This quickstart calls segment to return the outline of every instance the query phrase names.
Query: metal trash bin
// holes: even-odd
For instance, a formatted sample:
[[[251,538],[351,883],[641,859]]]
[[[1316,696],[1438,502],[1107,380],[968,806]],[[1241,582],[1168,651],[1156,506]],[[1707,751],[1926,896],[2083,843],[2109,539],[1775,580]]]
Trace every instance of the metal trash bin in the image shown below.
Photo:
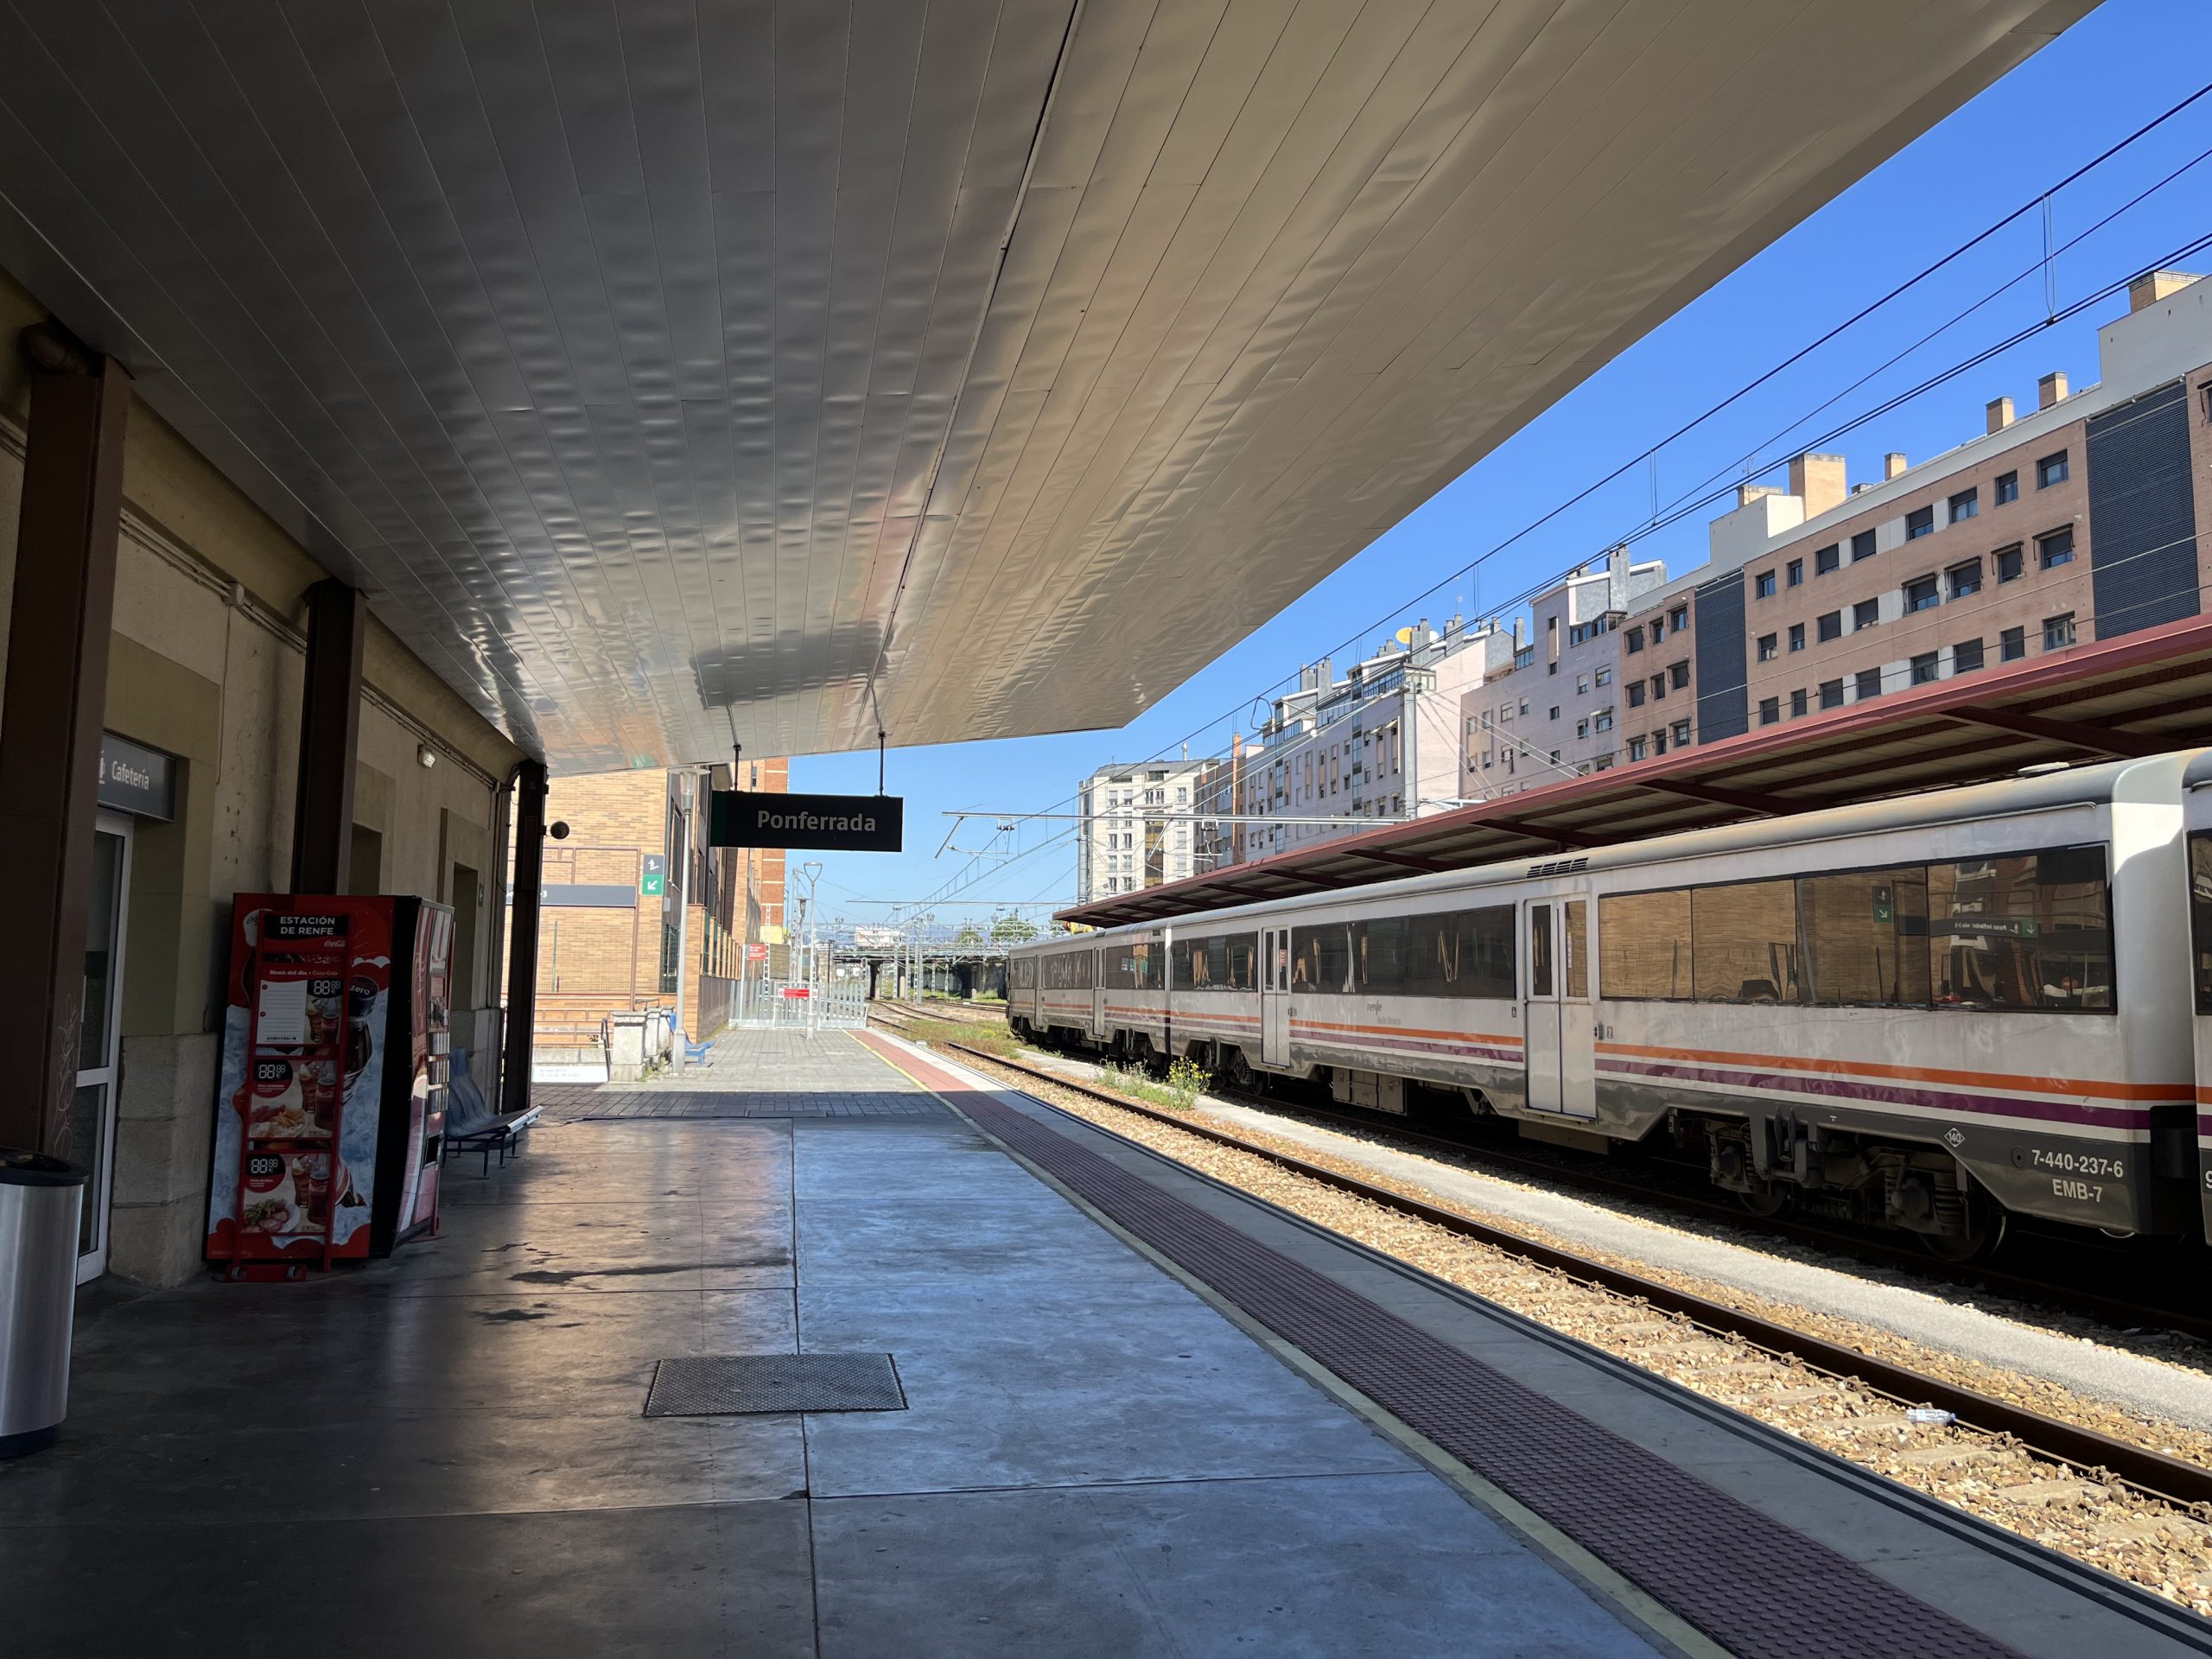
[[[86,1174],[60,1158],[0,1147],[0,1459],[24,1455],[52,1443],[66,1414],[79,1224]]]

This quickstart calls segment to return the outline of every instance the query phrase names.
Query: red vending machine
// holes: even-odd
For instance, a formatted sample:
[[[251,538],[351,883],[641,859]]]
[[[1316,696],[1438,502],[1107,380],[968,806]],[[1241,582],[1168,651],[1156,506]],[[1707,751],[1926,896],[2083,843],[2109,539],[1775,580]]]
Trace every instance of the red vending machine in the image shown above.
[[[382,1254],[435,1225],[448,1060],[448,983],[454,917],[449,908],[405,896],[240,895],[234,901],[227,1002],[211,1169],[207,1258],[230,1265],[231,1276],[296,1276],[307,1268]]]

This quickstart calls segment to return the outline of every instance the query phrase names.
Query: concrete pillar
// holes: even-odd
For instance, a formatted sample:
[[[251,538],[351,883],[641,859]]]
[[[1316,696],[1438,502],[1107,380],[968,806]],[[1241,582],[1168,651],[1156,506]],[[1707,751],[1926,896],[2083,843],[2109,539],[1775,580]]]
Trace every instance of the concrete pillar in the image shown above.
[[[300,893],[343,894],[349,884],[366,608],[359,591],[335,580],[325,580],[308,589],[307,652],[301,725],[290,889]]]
[[[544,763],[525,760],[517,770],[512,899],[499,1109],[504,1113],[524,1109],[530,1104],[541,912],[548,774]]]
[[[113,360],[92,354],[51,322],[24,332],[23,347],[34,367],[0,744],[0,912],[7,915],[7,949],[0,951],[0,1143],[67,1155],[78,1064],[99,770],[114,597],[129,375]]]

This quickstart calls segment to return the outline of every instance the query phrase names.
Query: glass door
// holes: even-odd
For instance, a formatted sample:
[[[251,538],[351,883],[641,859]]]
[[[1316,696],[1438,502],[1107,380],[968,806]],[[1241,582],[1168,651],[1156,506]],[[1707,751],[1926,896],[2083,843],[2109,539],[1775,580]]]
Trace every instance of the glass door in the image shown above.
[[[88,899],[84,992],[75,1096],[70,1117],[70,1160],[89,1173],[80,1218],[77,1281],[83,1283],[106,1270],[115,1132],[120,998],[132,823],[129,817],[102,811],[97,819],[92,890]]]

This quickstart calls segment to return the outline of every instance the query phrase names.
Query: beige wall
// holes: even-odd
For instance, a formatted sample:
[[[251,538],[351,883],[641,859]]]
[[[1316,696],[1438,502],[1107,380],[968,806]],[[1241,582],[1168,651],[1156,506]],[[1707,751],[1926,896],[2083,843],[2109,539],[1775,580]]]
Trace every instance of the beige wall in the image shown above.
[[[218,1052],[222,961],[232,895],[287,887],[304,650],[297,624],[304,589],[327,574],[143,404],[133,404],[125,448],[124,499],[105,726],[181,758],[176,821],[136,826],[121,1013],[122,1046],[111,1270],[144,1282],[173,1283],[198,1271]],[[473,1075],[489,1087],[494,1062],[505,783],[521,753],[444,686],[381,625],[372,622],[366,650],[356,819],[384,834],[382,890],[456,903],[459,925],[474,929],[475,985],[455,990],[455,1045],[471,1049]],[[0,604],[12,597],[28,389],[17,353],[0,351]],[[44,315],[29,298],[0,275],[0,340]],[[456,862],[480,872],[481,894],[455,894],[451,879]]]

